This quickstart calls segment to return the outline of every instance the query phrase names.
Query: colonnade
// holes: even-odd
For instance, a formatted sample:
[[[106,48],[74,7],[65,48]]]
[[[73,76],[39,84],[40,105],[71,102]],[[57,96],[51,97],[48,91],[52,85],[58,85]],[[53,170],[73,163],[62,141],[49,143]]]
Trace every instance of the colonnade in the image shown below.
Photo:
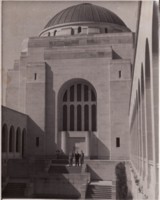
[[[21,130],[19,127],[15,128],[14,126],[7,126],[7,124],[3,124],[2,129],[2,157],[5,158],[15,158],[20,157],[24,155],[24,148],[26,137],[26,129]]]
[[[130,138],[131,150],[130,148],[131,154],[131,161],[136,171],[140,184],[144,189],[147,193],[147,190],[151,191],[155,196],[156,179],[157,165],[155,149],[159,147],[155,145],[155,134],[159,134],[154,131],[154,109],[153,101],[152,85],[150,59],[149,47],[148,40],[146,40],[145,59],[145,64],[141,63],[141,73],[138,80],[137,84],[137,88],[135,92],[133,108],[130,114],[131,118],[130,125]],[[153,195],[151,198],[155,198]]]

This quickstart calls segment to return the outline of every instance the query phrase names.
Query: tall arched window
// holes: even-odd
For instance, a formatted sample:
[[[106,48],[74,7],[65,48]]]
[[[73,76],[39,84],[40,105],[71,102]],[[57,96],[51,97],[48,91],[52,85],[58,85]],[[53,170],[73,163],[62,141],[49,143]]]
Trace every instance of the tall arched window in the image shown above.
[[[55,36],[56,36],[57,30],[55,30],[53,34]]]
[[[21,138],[21,132],[19,127],[16,132],[16,152],[20,152]]]
[[[7,126],[5,123],[2,128],[2,152],[7,152],[8,140],[8,131]]]
[[[62,115],[61,120],[62,118],[62,128],[60,128],[64,131],[96,131],[97,127],[96,120],[96,96],[94,88],[89,84],[87,83],[80,82],[76,82],[76,83],[71,85],[71,83],[64,91],[62,97],[62,106],[61,104]]]
[[[14,152],[14,148],[15,138],[15,133],[14,128],[15,127],[11,126],[9,136],[9,152]]]
[[[25,153],[26,140],[27,135],[26,134],[26,129],[23,129],[22,134],[22,157],[24,157],[24,156],[26,152]]]
[[[71,28],[71,35],[74,35],[74,30],[75,29]]]
[[[81,33],[81,27],[78,27],[78,33]]]

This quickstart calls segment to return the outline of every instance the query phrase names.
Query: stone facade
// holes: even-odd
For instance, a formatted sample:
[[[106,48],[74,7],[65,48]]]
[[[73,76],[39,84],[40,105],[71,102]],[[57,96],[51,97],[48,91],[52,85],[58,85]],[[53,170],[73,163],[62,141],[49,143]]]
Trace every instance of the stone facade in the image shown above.
[[[30,146],[28,154],[43,155],[53,155],[58,147],[63,149],[61,142],[61,132],[59,124],[61,123],[61,112],[60,108],[61,96],[60,92],[62,87],[66,88],[65,84],[70,81],[74,82],[80,80],[83,84],[83,80],[89,82],[95,90],[96,94],[97,112],[96,116],[97,130],[89,134],[90,145],[89,149],[90,153],[86,156],[111,159],[128,159],[129,155],[127,149],[129,148],[125,138],[129,138],[128,113],[128,107],[131,76],[131,65],[133,58],[133,34],[130,32],[126,33],[116,33],[81,36],[51,37],[38,37],[30,38],[28,42],[28,51],[21,54],[20,64],[18,69],[14,69],[9,75],[11,80],[15,80],[22,87],[18,88],[19,94],[25,96],[25,101],[21,95],[19,102],[17,100],[14,104],[15,109],[25,113],[30,117],[30,121],[28,125],[29,144]],[[13,81],[9,89],[11,97],[7,96],[7,103],[8,107],[13,107],[12,103],[13,95],[15,100],[19,95],[14,92],[15,85]],[[120,147],[116,147],[116,141],[118,137],[120,141]],[[39,146],[37,149],[35,140],[39,137]],[[16,76],[19,72],[21,75],[19,81]],[[76,137],[82,137],[84,130]],[[74,135],[78,134],[75,130]],[[122,120],[119,117],[123,115]],[[92,149],[92,144],[95,149]],[[69,153],[68,151],[63,153]]]
[[[10,159],[26,157],[51,157],[55,155],[57,150],[61,151],[63,155],[67,156],[72,149],[80,151],[83,150],[87,158],[100,160],[89,160],[87,166],[92,168],[91,175],[100,177],[105,180],[113,179],[115,182],[114,169],[119,160],[127,160],[127,174],[130,174],[129,180],[132,193],[135,199],[158,199],[158,175],[159,171],[158,148],[158,73],[158,36],[157,27],[158,21],[156,5],[152,2],[141,2],[139,5],[139,14],[137,24],[137,33],[133,33],[117,19],[115,23],[110,22],[99,24],[96,20],[95,24],[69,21],[64,25],[58,24],[47,27],[43,30],[39,36],[29,38],[23,42],[23,47],[19,60],[15,62],[14,69],[8,71],[8,77],[6,95],[6,102],[7,108],[3,107],[2,150],[2,158]],[[36,187],[41,189],[44,185],[43,181]],[[105,176],[102,175],[108,170]],[[56,183],[51,181],[51,185]]]

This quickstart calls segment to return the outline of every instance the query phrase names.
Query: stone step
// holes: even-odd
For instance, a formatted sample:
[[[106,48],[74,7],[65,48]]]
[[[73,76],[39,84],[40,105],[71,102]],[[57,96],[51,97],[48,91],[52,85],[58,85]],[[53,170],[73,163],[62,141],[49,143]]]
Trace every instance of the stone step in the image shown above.
[[[90,185],[92,184],[88,185],[86,197],[88,199],[112,199],[112,186],[100,185]]]
[[[3,194],[2,192],[2,197],[5,198],[21,198],[25,197],[24,192],[25,194],[26,183],[8,183],[4,189]]]

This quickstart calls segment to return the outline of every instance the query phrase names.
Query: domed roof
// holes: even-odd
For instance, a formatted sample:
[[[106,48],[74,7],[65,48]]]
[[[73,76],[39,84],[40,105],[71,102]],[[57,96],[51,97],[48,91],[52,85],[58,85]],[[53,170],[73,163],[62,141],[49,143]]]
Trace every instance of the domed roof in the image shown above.
[[[105,23],[109,23],[116,24],[127,27],[126,26],[122,20],[115,14],[107,9],[99,6],[88,3],[83,3],[81,4],[72,6],[67,8],[63,10],[57,14],[49,21],[45,27],[45,29],[50,27],[57,26],[61,25],[61,24],[77,22],[96,22],[101,23],[99,22]]]

